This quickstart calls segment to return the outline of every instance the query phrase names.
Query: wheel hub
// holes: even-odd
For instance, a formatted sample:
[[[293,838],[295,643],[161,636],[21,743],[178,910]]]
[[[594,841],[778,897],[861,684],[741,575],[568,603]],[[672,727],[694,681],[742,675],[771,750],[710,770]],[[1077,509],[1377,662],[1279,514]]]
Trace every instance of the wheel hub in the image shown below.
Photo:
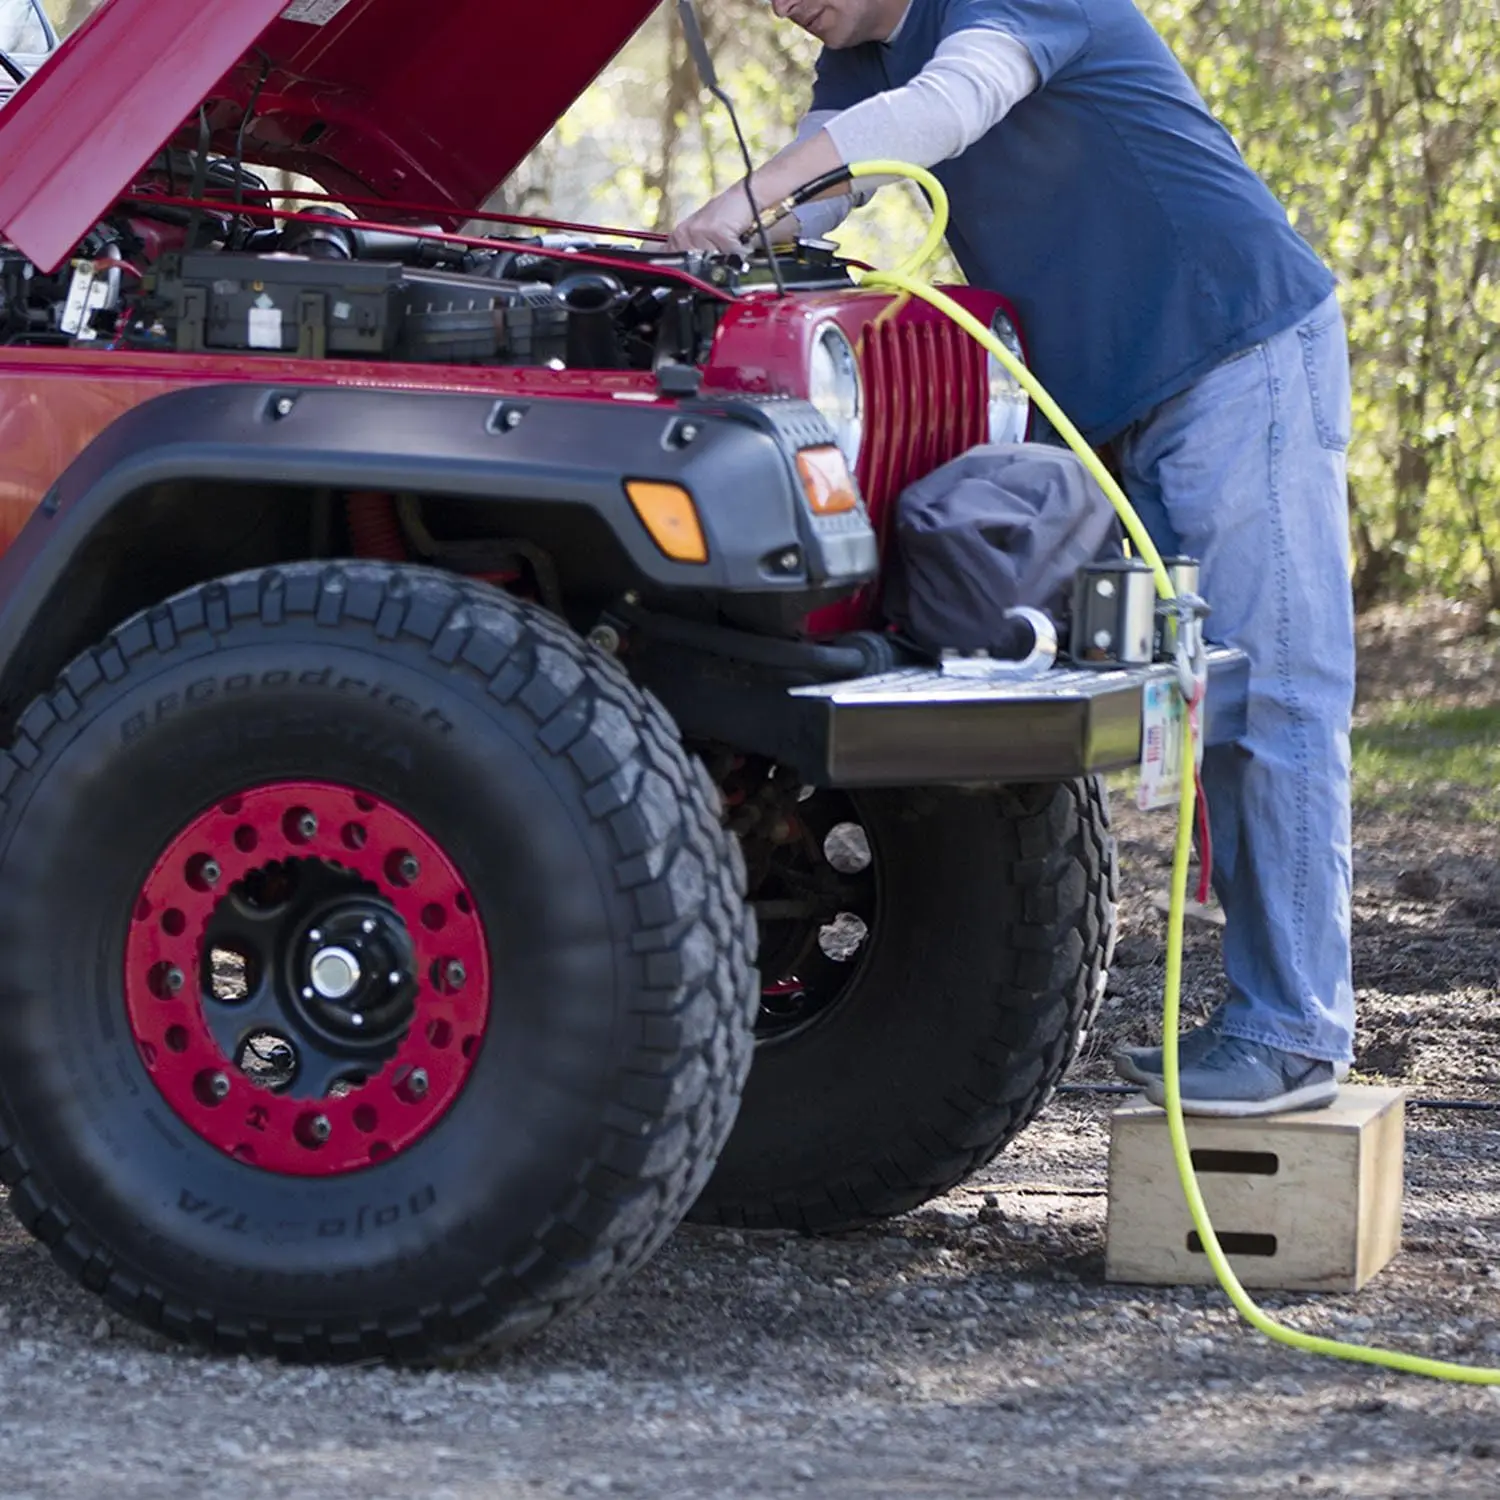
[[[310,971],[311,987],[321,999],[335,1002],[345,1000],[358,986],[362,976],[357,957],[344,948],[328,947],[319,949],[313,956]]]
[[[392,907],[371,899],[350,899],[326,911],[292,942],[293,970],[291,981],[302,1017],[314,1031],[332,1038],[377,1047],[403,1034],[413,1014],[415,960],[410,936]]]
[[[754,1034],[759,1045],[787,1040],[830,1016],[850,993],[871,942],[879,904],[877,869],[868,834],[854,802],[844,792],[800,790],[794,781],[751,763],[738,769],[723,790],[731,830],[739,835],[749,871],[749,885],[760,928],[761,1007]]]
[[[490,982],[484,930],[467,888],[441,847],[408,815],[361,792],[323,783],[278,783],[231,796],[193,820],[169,844],[141,889],[126,942],[125,1007],[142,1058],[163,1099],[202,1139],[246,1163],[294,1175],[330,1175],[369,1166],[412,1146],[451,1108],[467,1080],[488,1023]]]

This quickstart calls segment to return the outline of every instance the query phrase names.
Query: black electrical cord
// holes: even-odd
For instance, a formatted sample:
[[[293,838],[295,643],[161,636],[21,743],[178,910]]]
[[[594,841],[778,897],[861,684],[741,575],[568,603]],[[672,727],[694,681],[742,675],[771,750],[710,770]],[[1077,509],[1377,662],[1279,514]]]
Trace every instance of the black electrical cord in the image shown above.
[[[764,223],[751,186],[751,180],[754,170],[752,157],[735,110],[722,90],[714,90],[716,95],[725,105],[730,117],[746,169],[743,185],[751,214],[751,221],[760,238],[778,294],[783,297],[787,295],[787,289],[771,239],[768,226]]]
[[[237,222],[243,203],[243,165],[245,138],[249,125],[254,119],[259,98],[273,68],[272,59],[264,50],[257,48],[262,64],[261,74],[254,86],[239,124],[233,161],[234,175],[234,188],[233,205]]]
[[[212,140],[206,104],[199,104],[199,136],[197,156],[195,161],[190,195],[195,202],[201,202],[206,188],[208,168],[208,155]],[[185,235],[186,249],[190,252],[198,250],[198,235],[202,214],[200,207],[193,207]]]

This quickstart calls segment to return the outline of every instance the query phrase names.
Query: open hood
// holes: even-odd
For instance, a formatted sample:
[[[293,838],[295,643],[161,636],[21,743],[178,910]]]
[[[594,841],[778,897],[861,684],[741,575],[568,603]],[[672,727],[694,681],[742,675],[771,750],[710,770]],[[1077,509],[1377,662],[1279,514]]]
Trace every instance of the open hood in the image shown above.
[[[454,224],[483,203],[650,15],[656,0],[567,0],[561,5],[515,0],[109,0],[0,112],[0,231],[40,268],[53,270],[167,142],[194,147],[206,123],[214,151],[231,155],[246,120],[244,161],[301,172],[337,192],[452,206]]]

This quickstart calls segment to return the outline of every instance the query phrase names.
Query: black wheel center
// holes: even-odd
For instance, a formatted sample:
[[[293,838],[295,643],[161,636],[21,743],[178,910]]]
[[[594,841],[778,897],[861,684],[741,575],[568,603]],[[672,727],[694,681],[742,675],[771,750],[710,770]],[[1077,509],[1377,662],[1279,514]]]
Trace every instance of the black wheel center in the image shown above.
[[[395,911],[377,898],[350,898],[324,909],[305,923],[289,945],[289,991],[293,1007],[314,1031],[341,1041],[381,1047],[403,1034],[414,1015],[414,953],[410,937]]]
[[[413,1021],[420,986],[414,942],[402,918],[377,887],[337,865],[316,859],[274,861],[238,881],[219,903],[206,932],[203,986],[206,1019],[225,1053],[249,1077],[271,1090],[316,1097],[375,1072],[399,1048]]]
[[[834,1013],[851,991],[871,942],[880,899],[876,859],[856,803],[842,791],[800,789],[795,779],[757,763],[746,763],[721,780],[729,827],[740,839],[747,864],[749,890],[760,928],[761,1007],[755,1030],[758,1045],[786,1040]]]

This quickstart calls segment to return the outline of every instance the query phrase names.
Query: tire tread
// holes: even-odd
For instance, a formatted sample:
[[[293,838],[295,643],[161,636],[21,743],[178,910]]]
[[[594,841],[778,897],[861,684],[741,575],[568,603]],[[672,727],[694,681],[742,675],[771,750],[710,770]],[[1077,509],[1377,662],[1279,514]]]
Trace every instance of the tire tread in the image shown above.
[[[17,1217],[67,1271],[122,1312],[163,1334],[228,1353],[263,1353],[290,1360],[432,1359],[517,1341],[595,1298],[646,1261],[683,1217],[705,1184],[733,1121],[748,1070],[758,990],[753,963],[755,932],[744,902],[744,864],[719,821],[717,791],[683,749],[676,727],[658,701],[635,688],[619,666],[532,605],[439,571],[387,564],[317,563],[265,568],[199,586],[126,622],[64,669],[55,687],[27,709],[17,741],[0,755],[0,816],[52,732],[145,660],[191,649],[204,636],[218,640],[249,620],[269,629],[299,621],[376,643],[405,636],[426,644],[434,673],[476,679],[496,703],[528,715],[538,750],[568,768],[587,816],[610,831],[621,857],[613,862],[615,889],[651,915],[634,990],[634,1037],[593,1157],[538,1228],[521,1265],[496,1267],[432,1306],[393,1308],[349,1326],[261,1320],[178,1302],[172,1291],[125,1268],[62,1208],[60,1192],[31,1166],[6,1110],[0,1110],[0,1174]],[[706,878],[687,880],[673,876],[681,857],[697,860]]]

